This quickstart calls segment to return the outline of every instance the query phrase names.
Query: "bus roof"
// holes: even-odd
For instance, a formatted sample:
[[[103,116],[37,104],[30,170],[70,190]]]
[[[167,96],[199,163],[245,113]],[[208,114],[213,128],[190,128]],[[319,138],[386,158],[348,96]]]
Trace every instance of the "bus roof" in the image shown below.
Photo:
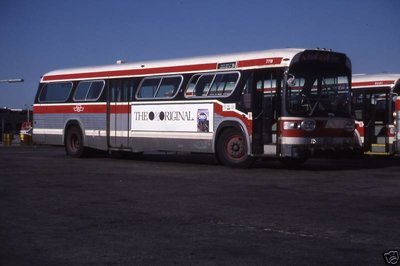
[[[400,74],[388,73],[382,73],[378,74],[354,74],[352,77],[352,88],[378,87],[394,87],[396,84],[400,79]]]
[[[202,72],[210,71],[220,69],[241,69],[261,67],[280,67],[289,66],[293,58],[300,53],[306,51],[306,49],[292,48],[278,49],[248,52],[218,55],[196,57],[170,60],[138,62],[134,63],[127,63],[99,66],[84,67],[58,70],[52,71],[47,73],[42,77],[41,82],[46,82],[88,79],[110,78],[138,76],[170,74],[179,73]],[[315,51],[327,51],[325,50],[319,50],[315,49]]]

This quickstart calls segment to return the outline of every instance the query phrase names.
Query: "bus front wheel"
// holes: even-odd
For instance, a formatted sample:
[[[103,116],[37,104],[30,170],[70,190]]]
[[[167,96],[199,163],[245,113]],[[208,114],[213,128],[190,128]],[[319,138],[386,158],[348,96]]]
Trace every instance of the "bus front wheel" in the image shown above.
[[[82,133],[79,127],[75,126],[70,126],[67,130],[65,138],[65,147],[67,155],[77,158],[82,157],[84,156],[85,150],[83,143],[83,138]]]
[[[249,155],[248,152],[247,143],[245,138],[240,130],[234,128],[230,128],[224,131],[223,131],[218,140],[217,145],[217,155],[219,160],[225,165],[235,168],[246,168],[250,166],[254,162],[254,158]]]

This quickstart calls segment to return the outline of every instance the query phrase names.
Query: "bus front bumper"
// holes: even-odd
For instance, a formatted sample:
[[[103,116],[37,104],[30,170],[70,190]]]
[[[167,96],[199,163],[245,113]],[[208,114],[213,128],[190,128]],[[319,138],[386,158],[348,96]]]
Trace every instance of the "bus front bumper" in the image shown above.
[[[280,155],[282,157],[286,157],[301,158],[313,156],[335,155],[348,154],[355,154],[359,153],[359,148],[354,138],[346,137],[325,137],[321,138],[282,138],[280,145],[281,146]]]

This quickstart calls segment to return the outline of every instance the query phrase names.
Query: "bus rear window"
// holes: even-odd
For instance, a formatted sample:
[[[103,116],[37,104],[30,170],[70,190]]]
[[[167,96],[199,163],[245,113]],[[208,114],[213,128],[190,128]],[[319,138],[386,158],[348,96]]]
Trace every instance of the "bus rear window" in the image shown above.
[[[44,85],[41,90],[39,97],[39,102],[65,102],[70,94],[72,87],[72,83],[70,82],[61,82],[59,83],[49,83]]]

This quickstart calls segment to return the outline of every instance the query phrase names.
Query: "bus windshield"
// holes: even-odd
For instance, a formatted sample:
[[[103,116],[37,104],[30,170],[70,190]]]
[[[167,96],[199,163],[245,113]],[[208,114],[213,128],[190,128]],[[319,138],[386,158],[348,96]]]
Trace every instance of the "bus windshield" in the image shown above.
[[[314,117],[317,116],[350,116],[350,94],[349,79],[345,76],[326,76],[298,75],[288,74],[286,97],[286,104],[289,114],[294,115]]]

